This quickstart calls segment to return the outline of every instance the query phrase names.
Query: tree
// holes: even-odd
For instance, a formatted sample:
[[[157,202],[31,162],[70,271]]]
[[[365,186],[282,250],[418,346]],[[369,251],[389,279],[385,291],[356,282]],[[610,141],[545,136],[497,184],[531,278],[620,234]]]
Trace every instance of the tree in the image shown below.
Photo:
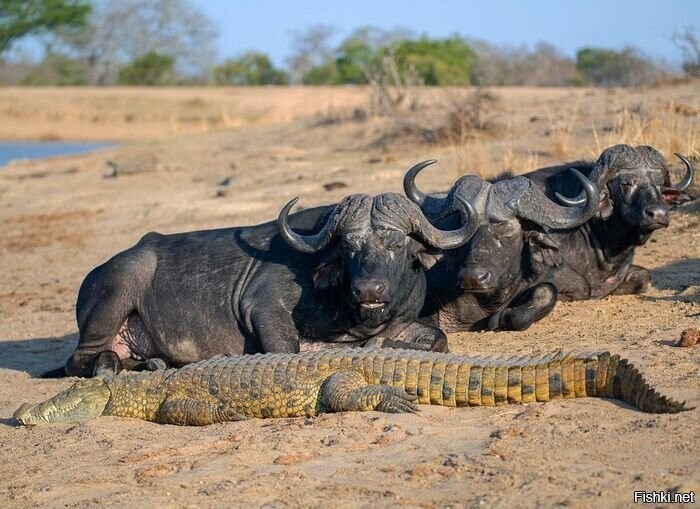
[[[695,27],[689,26],[680,31],[675,31],[672,38],[677,47],[681,50],[683,56],[682,67],[685,72],[690,76],[700,76],[700,37],[696,34]]]
[[[399,71],[405,73],[412,67],[425,85],[469,85],[471,81],[471,71],[476,55],[472,49],[464,39],[458,36],[454,36],[443,39],[431,39],[424,36],[416,40],[405,40],[395,43],[395,54]]]
[[[36,66],[21,80],[21,84],[33,86],[78,86],[86,84],[87,66],[83,60],[76,60],[62,54],[53,53],[49,51],[40,64]]]
[[[370,67],[375,69],[382,65],[382,58],[386,53],[385,49],[397,41],[411,39],[414,35],[407,29],[399,28],[389,31],[370,26],[365,26],[355,30],[342,42],[335,52],[335,61],[338,71],[338,78],[340,83],[351,84],[363,84],[368,82],[367,71]]]
[[[119,70],[118,83],[124,85],[136,85],[159,86],[172,84],[175,61],[174,57],[153,52],[149,52]]]
[[[292,32],[292,53],[287,59],[287,63],[291,76],[293,82],[297,83],[304,82],[304,76],[307,75],[307,80],[314,77],[315,72],[309,73],[312,68],[326,66],[326,74],[333,65],[333,52],[330,44],[330,40],[335,30],[332,26],[320,24],[309,27],[305,32]]]
[[[289,76],[283,71],[276,69],[266,55],[262,53],[252,52],[248,52],[236,59],[228,59],[222,65],[218,66],[214,69],[214,79],[216,84],[223,85],[276,85],[287,84],[289,81]]]
[[[212,66],[215,56],[214,43],[217,33],[212,21],[188,0],[130,0],[110,1],[103,0],[98,2],[84,29],[63,30],[60,34],[61,41],[70,51],[83,57],[90,63],[92,84],[115,83],[120,68],[127,63],[133,61],[150,52],[176,57],[177,72],[187,75],[204,75]]]
[[[54,31],[61,27],[79,27],[84,25],[91,8],[89,1],[85,0],[0,0],[0,54],[8,50],[16,40],[26,36]]]
[[[635,86],[650,82],[659,74],[658,69],[635,48],[626,48],[619,52],[611,49],[583,48],[577,52],[576,67],[585,83],[604,86]]]
[[[576,69],[573,60],[560,53],[558,49],[548,43],[540,42],[532,50],[525,46],[496,46],[484,41],[477,40],[469,42],[478,56],[472,68],[472,80],[479,85],[541,86],[561,86],[573,84],[576,77]]]

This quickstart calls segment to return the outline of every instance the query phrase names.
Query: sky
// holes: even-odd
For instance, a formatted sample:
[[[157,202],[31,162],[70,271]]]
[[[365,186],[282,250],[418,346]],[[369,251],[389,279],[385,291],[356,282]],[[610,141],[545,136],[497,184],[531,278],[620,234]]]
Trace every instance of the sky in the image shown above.
[[[680,52],[670,39],[674,30],[691,24],[700,29],[700,0],[489,0],[485,1],[433,0],[348,0],[341,2],[314,0],[190,0],[218,24],[219,31],[218,49],[220,57],[233,56],[247,50],[258,50],[269,54],[277,65],[281,65],[289,53],[290,33],[320,23],[335,26],[338,30],[337,42],[358,26],[371,25],[386,29],[402,27],[434,37],[448,36],[457,33],[498,44],[534,46],[539,41],[551,42],[569,56],[574,56],[576,49],[585,46],[609,47],[619,49],[627,45],[637,46],[653,59],[664,59],[671,65],[680,63]]]

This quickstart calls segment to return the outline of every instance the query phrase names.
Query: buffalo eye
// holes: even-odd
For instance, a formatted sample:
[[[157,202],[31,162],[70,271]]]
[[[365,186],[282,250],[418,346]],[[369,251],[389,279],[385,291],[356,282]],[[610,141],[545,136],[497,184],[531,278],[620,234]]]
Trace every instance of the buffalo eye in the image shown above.
[[[404,247],[406,241],[406,237],[403,233],[397,232],[393,232],[386,236],[385,245],[387,249],[391,251],[395,251]]]
[[[347,236],[342,238],[342,246],[344,251],[351,252],[355,252],[360,251],[361,247],[358,239],[351,236]]]
[[[519,230],[518,226],[510,222],[500,223],[496,233],[496,237],[507,238],[512,238]]]

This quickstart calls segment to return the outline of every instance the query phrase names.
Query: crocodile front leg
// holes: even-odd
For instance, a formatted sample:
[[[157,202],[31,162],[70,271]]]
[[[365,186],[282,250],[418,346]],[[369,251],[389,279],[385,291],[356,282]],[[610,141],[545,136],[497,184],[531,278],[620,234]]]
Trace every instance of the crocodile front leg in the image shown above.
[[[394,387],[383,385],[368,385],[362,375],[353,371],[340,371],[324,379],[319,396],[322,405],[329,410],[337,412],[352,411],[369,411],[374,410],[391,413],[418,412],[418,407],[412,403],[418,397],[410,395],[404,391]]]
[[[199,400],[187,398],[166,401],[162,404],[157,415],[156,421],[165,424],[202,426],[217,423],[245,420],[246,416],[242,415],[226,405],[209,403]]]

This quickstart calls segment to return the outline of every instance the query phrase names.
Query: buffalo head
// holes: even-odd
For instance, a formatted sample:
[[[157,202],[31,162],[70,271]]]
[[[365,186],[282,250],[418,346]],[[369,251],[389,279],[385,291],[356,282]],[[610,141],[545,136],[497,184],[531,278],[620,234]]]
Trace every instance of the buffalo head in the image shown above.
[[[680,154],[676,154],[686,166],[686,176],[676,185],[671,185],[669,169],[663,155],[650,146],[641,146],[617,145],[604,150],[594,165],[589,178],[604,190],[601,194],[598,216],[602,219],[615,218],[634,232],[638,244],[645,243],[652,231],[669,226],[669,212],[676,206],[692,198],[684,191],[693,183],[694,169],[689,160]],[[569,198],[557,194],[557,198],[563,203],[571,205],[578,205],[583,197]]]
[[[418,189],[415,183],[415,176],[424,168],[436,161],[426,161],[410,168],[404,179],[404,188],[407,195],[424,208],[434,221],[457,212],[462,215],[461,202],[472,203],[482,221],[473,237],[456,255],[460,268],[458,283],[464,290],[474,293],[504,296],[510,292],[523,276],[523,251],[526,245],[539,256],[552,257],[543,253],[544,250],[557,250],[545,234],[531,234],[523,230],[521,221],[554,229],[567,229],[579,226],[595,215],[599,201],[599,193],[595,186],[577,170],[572,171],[585,190],[584,203],[570,207],[562,207],[548,199],[543,191],[525,177],[516,177],[490,182],[471,175],[461,177],[444,197],[429,196]]]
[[[425,217],[419,207],[400,194],[385,193],[373,197],[361,194],[348,196],[337,205],[320,231],[313,235],[301,235],[293,231],[286,221],[290,210],[298,199],[292,199],[281,211],[277,220],[280,234],[291,247],[306,254],[323,251],[321,264],[313,273],[315,288],[321,289],[342,285],[346,297],[354,309],[357,320],[366,327],[378,327],[410,307],[416,315],[422,304],[424,295],[420,295],[415,303],[406,302],[425,281],[422,268],[429,268],[437,260],[433,250],[445,250],[457,248],[469,240],[480,222],[469,203],[462,203],[468,219],[457,229],[446,231],[435,228]]]

